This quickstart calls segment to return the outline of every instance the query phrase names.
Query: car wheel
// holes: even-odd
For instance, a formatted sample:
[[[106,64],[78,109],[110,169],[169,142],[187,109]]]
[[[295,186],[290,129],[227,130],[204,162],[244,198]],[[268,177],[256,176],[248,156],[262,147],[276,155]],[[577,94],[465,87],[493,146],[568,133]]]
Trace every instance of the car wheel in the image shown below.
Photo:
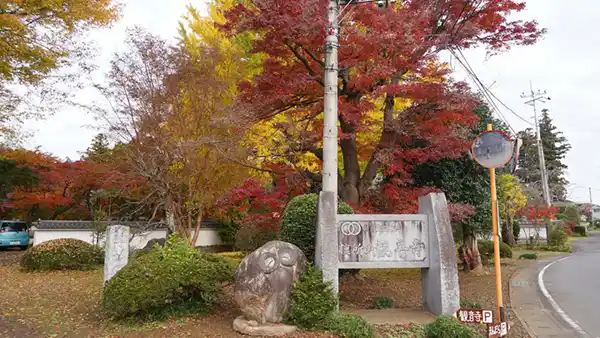
[[[21,250],[27,250],[28,248],[28,246],[21,246],[21,248],[20,246]]]

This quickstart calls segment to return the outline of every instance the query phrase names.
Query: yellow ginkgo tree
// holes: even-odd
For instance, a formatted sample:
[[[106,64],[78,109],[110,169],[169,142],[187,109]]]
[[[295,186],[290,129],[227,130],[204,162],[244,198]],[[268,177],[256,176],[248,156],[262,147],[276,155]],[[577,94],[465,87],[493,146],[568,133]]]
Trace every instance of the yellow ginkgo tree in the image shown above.
[[[516,241],[513,230],[516,213],[524,207],[527,203],[527,198],[521,185],[517,177],[507,173],[505,173],[498,176],[497,180],[498,190],[498,199],[501,219],[505,222],[502,223],[502,240],[507,244],[512,245],[516,244]]]

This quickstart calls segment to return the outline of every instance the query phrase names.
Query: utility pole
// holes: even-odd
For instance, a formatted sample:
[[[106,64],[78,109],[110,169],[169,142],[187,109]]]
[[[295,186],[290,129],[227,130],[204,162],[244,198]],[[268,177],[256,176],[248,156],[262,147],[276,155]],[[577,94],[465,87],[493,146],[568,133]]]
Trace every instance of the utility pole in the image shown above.
[[[339,4],[338,0],[329,0],[328,7],[328,23],[326,29],[326,36],[324,49],[325,55],[324,94],[324,118],[323,141],[323,158],[322,191],[327,192],[333,192],[337,198],[338,191],[337,173],[338,135],[338,50],[339,46],[338,42],[339,26],[338,18],[339,8]]]
[[[550,100],[550,97],[548,97],[546,91],[542,92],[539,90],[536,92],[533,91],[533,86],[530,80],[530,94],[528,95],[522,93],[520,97],[530,99],[524,103],[533,107],[535,124],[536,138],[536,143],[538,151],[539,163],[540,170],[541,176],[542,189],[544,201],[547,207],[551,207],[551,202],[550,191],[548,181],[548,174],[545,162],[543,146],[541,138],[539,123],[537,112],[536,102],[538,101],[543,103],[547,100]]]

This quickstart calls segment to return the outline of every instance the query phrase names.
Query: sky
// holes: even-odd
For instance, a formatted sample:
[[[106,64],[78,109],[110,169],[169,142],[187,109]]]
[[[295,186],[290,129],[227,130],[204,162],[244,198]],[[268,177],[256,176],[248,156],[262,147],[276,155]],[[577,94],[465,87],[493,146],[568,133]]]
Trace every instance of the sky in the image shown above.
[[[529,92],[531,83],[534,90],[546,91],[551,100],[539,105],[538,109],[548,109],[555,124],[573,146],[566,159],[568,167],[567,177],[571,184],[568,188],[570,200],[589,202],[588,188],[592,188],[592,200],[600,205],[600,156],[596,155],[596,143],[600,134],[600,113],[596,111],[598,105],[595,100],[600,90],[600,71],[595,60],[600,52],[600,37],[594,33],[594,16],[600,9],[600,2],[596,0],[578,0],[576,5],[567,1],[551,0],[526,0],[528,10],[518,14],[517,18],[536,19],[542,27],[547,28],[548,34],[534,46],[515,47],[509,51],[486,60],[485,50],[469,50],[464,53],[474,72],[499,100],[514,111],[520,118],[498,103],[500,110],[510,125],[517,131],[532,126],[521,119],[532,122],[533,108],[525,104],[520,94]],[[126,28],[138,25],[166,38],[175,38],[178,22],[185,13],[187,5],[191,4],[203,12],[206,7],[203,0],[127,0],[122,19],[111,28],[95,32],[91,35],[103,52],[96,58],[99,65],[98,76],[106,72],[110,58],[116,52],[122,50]],[[42,121],[29,121],[27,127],[35,133],[28,143],[29,147],[41,146],[41,149],[63,158],[79,159],[79,152],[85,150],[98,130],[87,127],[95,123],[93,117],[73,108],[64,110]],[[443,55],[442,59],[451,63],[455,71],[455,77],[471,82],[460,64],[449,55]],[[82,101],[98,100],[91,90],[82,93]]]

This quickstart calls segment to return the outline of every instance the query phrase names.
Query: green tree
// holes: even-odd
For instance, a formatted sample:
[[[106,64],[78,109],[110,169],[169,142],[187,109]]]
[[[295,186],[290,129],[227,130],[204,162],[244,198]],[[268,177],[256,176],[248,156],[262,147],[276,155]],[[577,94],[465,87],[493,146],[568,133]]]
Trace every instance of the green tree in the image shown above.
[[[551,118],[547,109],[543,109],[539,124],[546,166],[549,174],[548,181],[552,200],[562,200],[566,199],[566,187],[568,182],[565,176],[565,172],[568,166],[563,162],[571,146],[568,141],[553,123]],[[516,134],[524,141],[520,151],[519,164],[519,168],[516,173],[520,180],[526,188],[528,194],[540,198],[541,196],[541,182],[539,164],[539,160],[536,142],[535,129],[529,128]]]
[[[108,136],[104,133],[100,133],[93,138],[91,145],[82,155],[82,159],[87,160],[91,160],[98,163],[105,163],[109,162],[112,158],[111,157],[113,151],[108,140]]]
[[[3,217],[11,217],[12,215],[6,214],[7,210],[3,207],[8,203],[7,197],[15,188],[25,188],[33,186],[37,184],[39,180],[38,176],[32,169],[27,166],[20,166],[16,161],[7,159],[1,156],[0,157],[0,214]]]
[[[454,232],[455,238],[461,238],[465,251],[473,253],[470,259],[466,258],[465,270],[470,269],[481,269],[481,260],[477,247],[476,234],[491,233],[491,205],[489,175],[489,170],[476,163],[469,154],[465,154],[457,159],[445,159],[435,162],[430,162],[417,166],[414,173],[414,185],[436,187],[443,191],[451,203],[469,204],[475,208],[475,216],[454,225]],[[479,122],[469,130],[467,137],[473,139],[479,134],[487,129],[487,125],[491,123],[495,129],[507,131],[508,127],[501,121],[493,117],[490,107],[482,102],[475,110],[475,114],[479,117]]]
[[[509,245],[515,245],[516,241],[514,237],[513,229],[514,219],[517,212],[527,204],[527,198],[517,177],[507,173],[503,173],[497,177],[498,195],[498,200],[501,219],[502,217],[502,238],[503,242]]]

